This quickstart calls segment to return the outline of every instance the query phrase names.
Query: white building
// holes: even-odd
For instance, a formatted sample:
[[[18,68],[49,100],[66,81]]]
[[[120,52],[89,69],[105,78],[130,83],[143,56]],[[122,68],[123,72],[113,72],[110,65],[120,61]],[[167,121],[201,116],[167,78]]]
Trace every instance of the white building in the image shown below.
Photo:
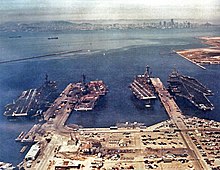
[[[25,160],[28,160],[26,161],[31,160],[35,160],[37,157],[40,151],[40,145],[37,143],[33,145],[28,152],[25,157]]]

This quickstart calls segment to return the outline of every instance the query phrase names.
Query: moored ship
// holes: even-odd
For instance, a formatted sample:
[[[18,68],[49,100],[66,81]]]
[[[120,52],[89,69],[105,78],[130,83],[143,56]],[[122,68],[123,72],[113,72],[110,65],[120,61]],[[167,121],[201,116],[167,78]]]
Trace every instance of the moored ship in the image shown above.
[[[72,89],[71,93],[73,97],[74,98],[76,99],[75,103],[74,110],[79,111],[86,111],[93,110],[93,109],[95,106],[98,99],[102,96],[106,95],[107,91],[107,87],[103,81],[101,80],[91,81],[87,83],[85,81],[85,75],[83,75],[83,77],[82,82],[72,84]]]
[[[57,89],[55,81],[52,81],[48,80],[48,76],[46,75],[45,81],[43,85],[39,88],[34,89],[30,89],[22,92],[21,96],[15,101],[5,106],[5,110],[4,115],[10,119],[12,118],[23,117],[31,117],[38,116],[37,113],[42,113],[38,111],[40,110],[44,110],[44,109],[48,103],[53,101]]]
[[[0,170],[12,170],[16,168],[10,163],[2,162],[1,162],[0,163]]]
[[[144,123],[138,122],[127,122],[123,123],[118,123],[117,122],[116,127],[121,128],[134,128],[141,127],[145,126]]]
[[[199,82],[199,81],[192,77],[186,76],[179,74],[175,69],[169,76],[168,81],[169,85],[168,88],[171,94],[177,97],[185,98],[186,99],[199,109],[202,110],[206,111],[207,110],[213,110],[214,108],[213,104],[211,103],[207,97],[213,95],[212,91],[210,90]]]
[[[146,66],[146,70],[144,74],[145,75],[137,75],[134,79],[132,83],[130,84],[130,88],[133,93],[136,97],[137,98],[141,100],[146,101],[146,103],[145,107],[149,108],[150,106],[150,100],[152,99],[156,99],[156,97],[154,93],[153,87],[151,86],[150,75],[151,75],[149,66]]]

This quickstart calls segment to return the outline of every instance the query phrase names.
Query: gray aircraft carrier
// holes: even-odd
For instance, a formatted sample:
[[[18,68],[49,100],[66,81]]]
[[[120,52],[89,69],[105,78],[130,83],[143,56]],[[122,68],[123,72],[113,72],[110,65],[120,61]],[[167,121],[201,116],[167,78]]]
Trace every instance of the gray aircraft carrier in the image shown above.
[[[54,95],[57,89],[55,81],[52,81],[48,80],[48,76],[46,75],[45,81],[43,85],[40,88],[30,89],[22,92],[21,96],[15,101],[13,101],[13,103],[8,104],[5,106],[5,110],[4,115],[9,118],[26,117],[32,117],[40,114],[45,107],[51,102],[52,102],[55,96],[56,95]]]
[[[199,82],[199,81],[192,77],[186,76],[179,74],[175,69],[170,75],[168,79],[169,86],[168,87],[168,88],[172,95],[184,98],[191,102],[191,103],[199,109],[204,110],[213,110],[214,108],[213,104],[211,103],[207,97],[213,95],[212,91],[210,90]]]

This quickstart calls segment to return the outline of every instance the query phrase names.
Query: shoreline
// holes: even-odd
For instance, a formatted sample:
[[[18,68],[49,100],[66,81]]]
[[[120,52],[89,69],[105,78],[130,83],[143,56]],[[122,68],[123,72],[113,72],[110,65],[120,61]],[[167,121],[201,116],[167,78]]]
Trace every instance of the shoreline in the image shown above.
[[[162,104],[170,119],[155,124],[147,127],[142,125],[125,127],[121,128],[116,126],[108,128],[81,128],[74,130],[68,129],[65,134],[62,130],[65,123],[58,122],[57,126],[55,125],[54,131],[50,132],[50,127],[52,126],[44,126],[43,130],[50,133],[50,143],[45,144],[46,146],[37,160],[40,160],[40,163],[34,160],[31,164],[34,169],[42,169],[51,168],[72,166],[74,164],[83,164],[86,169],[91,169],[95,167],[104,169],[111,168],[120,163],[125,163],[134,167],[133,169],[144,169],[144,167],[148,166],[152,156],[158,161],[153,162],[157,166],[163,166],[164,170],[170,169],[170,166],[166,167],[167,163],[175,164],[175,166],[179,165],[179,160],[183,158],[189,162],[180,166],[185,168],[191,166],[197,169],[210,169],[208,163],[204,161],[204,157],[201,153],[191,135],[189,135],[195,133],[194,137],[200,140],[200,139],[197,133],[203,133],[210,134],[211,126],[201,128],[204,131],[199,131],[200,127],[195,123],[196,127],[190,127],[191,119],[194,120],[194,118],[186,118],[174,100],[170,95],[159,78],[151,78],[151,81],[157,93]],[[88,152],[87,148],[93,149],[95,147],[99,150],[93,150],[94,154],[84,154]],[[213,123],[214,128],[212,133],[215,133],[220,125]],[[46,140],[43,137],[39,137],[38,142]],[[60,116],[65,115],[65,112],[61,112]],[[106,150],[100,150],[103,146]],[[71,155],[68,154],[72,148]],[[28,162],[23,161],[26,166]],[[69,162],[64,165],[64,161]],[[200,121],[197,117],[195,120]],[[62,138],[62,142],[58,139]],[[163,152],[167,150],[167,154]],[[161,163],[157,162],[161,159]],[[150,157],[146,156],[147,153]],[[46,121],[45,125],[48,125]],[[71,161],[71,165],[68,165]]]
[[[191,62],[196,65],[205,70],[206,68],[201,64],[220,64],[220,42],[219,44],[220,37],[216,36],[214,37],[205,36],[201,37],[195,37],[200,40],[201,40],[201,43],[209,46],[210,47],[202,48],[198,48],[179,50],[172,50],[180,56]]]
[[[179,54],[181,53],[174,50],[174,52],[183,58],[198,66],[203,69],[206,70],[206,67],[203,66],[193,61],[181,54]]]

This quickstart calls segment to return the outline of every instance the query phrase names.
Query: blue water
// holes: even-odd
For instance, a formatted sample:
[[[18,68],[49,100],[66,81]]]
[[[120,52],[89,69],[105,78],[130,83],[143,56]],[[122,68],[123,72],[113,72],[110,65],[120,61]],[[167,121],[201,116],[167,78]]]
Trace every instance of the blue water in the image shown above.
[[[63,51],[74,50],[83,50],[83,53],[78,53],[17,62],[4,64],[0,64],[0,112],[4,113],[4,106],[20,95],[22,91],[31,88],[39,87],[42,83],[46,72],[52,80],[56,80],[58,85],[59,91],[62,91],[68,83],[79,81],[82,74],[86,74],[88,80],[101,79],[105,81],[109,88],[109,93],[101,100],[93,111],[89,112],[73,112],[67,123],[74,123],[79,124],[85,127],[108,127],[118,122],[135,121],[150,125],[169,119],[165,112],[159,101],[155,101],[153,108],[148,110],[140,108],[140,102],[135,99],[128,87],[135,75],[144,73],[146,63],[151,66],[154,76],[161,78],[165,85],[168,75],[175,66],[181,73],[195,77],[215,92],[215,96],[210,99],[215,106],[215,110],[206,113],[190,108],[186,104],[179,105],[185,114],[198,116],[204,118],[213,119],[220,122],[220,97],[219,93],[220,85],[220,66],[217,65],[207,66],[207,70],[203,70],[195,65],[176,55],[170,55],[169,52],[175,49],[183,49],[199,47],[205,47],[199,40],[194,38],[200,36],[219,36],[219,28],[206,28],[208,29],[178,30],[133,30],[121,31],[117,30],[111,31],[88,31],[54,32],[50,33],[40,32],[32,32],[0,33],[0,61],[23,58]],[[34,123],[34,121],[9,122],[2,114],[0,116],[0,161],[10,162],[17,164],[25,156],[19,153],[22,146],[14,141],[16,137],[21,131],[29,129]],[[9,39],[8,37],[13,35],[20,35],[23,37],[16,39]],[[59,40],[48,40],[47,38],[53,36],[58,36]]]

